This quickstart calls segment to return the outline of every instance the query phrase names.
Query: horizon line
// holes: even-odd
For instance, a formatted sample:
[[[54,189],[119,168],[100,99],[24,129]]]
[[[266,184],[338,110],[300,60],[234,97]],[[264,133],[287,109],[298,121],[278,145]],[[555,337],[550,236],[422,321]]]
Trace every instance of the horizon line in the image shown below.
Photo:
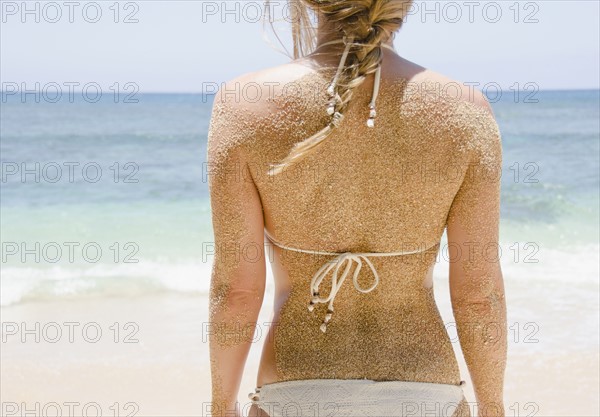
[[[148,90],[150,91],[139,91],[135,94],[162,94],[166,95],[171,94],[206,95],[212,95],[216,94],[215,92],[197,91],[177,91],[173,90],[157,91]],[[537,90],[537,92],[561,92],[574,91],[600,91],[600,85],[595,87],[571,88],[546,88]],[[525,90],[502,89],[494,90],[494,91],[509,92],[514,92],[516,91],[525,93],[533,91],[529,89]],[[19,95],[20,91],[8,91],[0,90],[0,94]],[[25,94],[29,95],[32,94],[42,94],[43,90],[28,90]],[[132,91],[120,90],[119,89],[118,94],[130,94]],[[72,90],[73,93],[82,93],[84,90]]]

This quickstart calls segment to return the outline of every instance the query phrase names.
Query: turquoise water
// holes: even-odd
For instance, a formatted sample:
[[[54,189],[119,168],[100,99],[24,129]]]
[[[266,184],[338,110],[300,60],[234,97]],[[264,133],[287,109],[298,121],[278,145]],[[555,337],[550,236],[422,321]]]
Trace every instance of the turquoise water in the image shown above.
[[[180,94],[140,94],[138,103],[114,103],[107,99],[93,104],[81,100],[53,103],[28,101],[24,103],[17,97],[3,97],[0,123],[2,175],[1,190],[2,266],[1,305],[47,298],[174,291],[207,293],[210,277],[211,220],[204,163],[212,97]],[[503,136],[503,152],[501,241],[507,255],[503,261],[509,278],[518,276],[526,254],[538,261],[527,266],[538,279],[565,280],[592,283],[598,281],[600,113],[600,99],[598,90],[581,91],[546,91],[536,94],[537,103],[515,103],[511,94],[492,105]]]

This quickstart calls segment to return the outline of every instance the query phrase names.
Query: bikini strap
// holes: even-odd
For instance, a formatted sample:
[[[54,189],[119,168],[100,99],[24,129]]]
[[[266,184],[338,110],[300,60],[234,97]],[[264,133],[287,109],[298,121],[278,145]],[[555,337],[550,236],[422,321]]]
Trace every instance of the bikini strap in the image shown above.
[[[375,257],[404,255],[422,252],[428,249],[409,251],[403,251],[384,253],[377,252],[367,253],[345,252],[341,253],[337,252],[331,252],[308,250],[290,247],[277,242],[269,233],[265,227],[264,232],[267,238],[274,244],[284,249],[308,254],[333,255],[337,257],[330,262],[326,262],[313,276],[310,285],[310,300],[308,304],[308,311],[314,312],[314,306],[319,303],[328,303],[326,314],[320,328],[322,332],[326,332],[327,325],[331,319],[334,309],[333,307],[334,299],[346,278],[347,278],[354,263],[356,264],[352,278],[354,286],[360,293],[369,293],[379,284],[379,276],[376,269],[368,257]],[[374,278],[374,282],[370,287],[363,289],[358,283],[358,277],[364,261],[372,271]],[[319,287],[322,282],[331,271],[331,289],[329,294],[325,297],[321,297],[319,293]],[[340,270],[345,264],[345,267],[340,275]],[[437,246],[438,242],[429,247]]]
[[[350,49],[353,44],[353,37],[344,37],[342,40],[338,39],[321,44],[318,49],[324,46],[339,43],[343,43],[346,45],[336,72],[332,81],[327,90],[330,100],[327,109],[327,114],[333,117],[331,123],[332,127],[337,127],[344,116],[336,110],[341,98],[337,92],[337,84],[344,67]],[[372,129],[375,125],[375,118],[377,114],[376,109],[376,101],[378,96],[381,80],[381,63],[376,67],[372,96],[369,106],[369,118],[366,125]],[[386,44],[380,46],[393,50],[395,52],[394,48]]]
[[[264,233],[267,238],[274,244],[279,247],[283,249],[304,253],[308,254],[323,255],[333,255],[338,256],[342,255],[346,253],[351,253],[356,255],[360,255],[374,257],[378,257],[393,256],[414,254],[416,253],[423,252],[439,244],[439,242],[436,242],[429,246],[424,249],[419,249],[408,251],[382,252],[337,252],[321,251],[297,248],[285,245],[281,243],[277,240],[264,228]]]

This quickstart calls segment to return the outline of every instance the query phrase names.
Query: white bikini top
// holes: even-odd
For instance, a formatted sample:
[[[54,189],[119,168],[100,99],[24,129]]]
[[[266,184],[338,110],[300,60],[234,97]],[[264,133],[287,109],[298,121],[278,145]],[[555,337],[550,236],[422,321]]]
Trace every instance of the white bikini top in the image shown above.
[[[333,261],[325,263],[313,276],[311,280],[310,289],[311,298],[308,305],[308,310],[312,312],[315,304],[329,302],[328,309],[320,329],[325,332],[328,323],[331,319],[333,311],[333,303],[336,295],[349,273],[353,263],[356,262],[357,266],[354,271],[353,276],[353,282],[356,289],[363,293],[367,293],[373,290],[379,284],[379,277],[375,268],[368,257],[378,257],[404,255],[413,254],[425,251],[432,247],[436,246],[440,242],[437,242],[424,249],[383,253],[379,252],[368,252],[364,253],[352,252],[345,252],[341,253],[335,252],[319,251],[300,249],[287,246],[278,242],[264,229],[265,235],[272,243],[281,248],[302,253],[322,255],[337,255]],[[367,290],[360,287],[357,280],[361,269],[363,259],[367,264],[373,273],[375,280],[373,284]],[[319,297],[319,285],[327,275],[333,269],[332,278],[331,290],[328,296],[324,298]],[[339,270],[346,262],[346,267],[339,276]]]
[[[420,250],[383,253],[360,253],[346,252],[342,253],[306,250],[286,246],[277,242],[265,229],[265,234],[272,243],[284,249],[310,254],[325,255],[337,255],[334,260],[323,265],[312,277],[310,288],[311,296],[307,309],[312,312],[315,304],[329,302],[328,309],[320,328],[324,333],[332,316],[334,299],[341,286],[348,275],[355,261],[357,265],[353,274],[353,282],[356,289],[364,294],[373,290],[379,284],[379,276],[368,256],[376,257],[406,255],[422,252],[436,245],[436,243],[425,249]],[[330,97],[327,113],[332,116],[332,125],[336,128],[343,117],[336,108],[341,99],[337,92],[337,83],[345,64],[350,48],[354,45],[353,38],[342,38],[322,44],[319,48],[326,45],[343,42],[345,46],[337,71],[327,90]],[[367,126],[373,128],[376,115],[375,105],[380,85],[381,73],[381,64],[376,68],[372,97],[369,107],[370,111]],[[375,278],[373,285],[366,289],[360,288],[357,279],[361,269],[363,260],[368,264]],[[331,290],[328,296],[324,298],[319,297],[319,285],[327,275],[333,269]],[[395,52],[394,48],[385,44],[380,45]],[[346,262],[346,267],[339,276],[339,270]]]

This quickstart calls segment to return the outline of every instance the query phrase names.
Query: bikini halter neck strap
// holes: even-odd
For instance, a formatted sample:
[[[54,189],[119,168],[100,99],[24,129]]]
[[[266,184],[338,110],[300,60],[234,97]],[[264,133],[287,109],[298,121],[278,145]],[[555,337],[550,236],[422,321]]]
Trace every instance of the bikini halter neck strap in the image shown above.
[[[343,115],[337,111],[337,105],[341,102],[341,98],[337,92],[337,85],[341,74],[343,70],[351,47],[354,45],[352,37],[345,37],[342,39],[338,39],[321,44],[316,50],[328,45],[343,43],[346,45],[336,72],[334,77],[327,90],[330,100],[327,109],[328,115],[332,116],[331,127],[337,127],[343,118]],[[376,69],[373,89],[371,101],[369,105],[369,118],[367,121],[367,126],[373,128],[375,124],[376,110],[376,102],[380,86],[381,78],[381,64],[379,64]],[[386,44],[381,44],[381,46],[389,49],[395,51],[394,48]]]

